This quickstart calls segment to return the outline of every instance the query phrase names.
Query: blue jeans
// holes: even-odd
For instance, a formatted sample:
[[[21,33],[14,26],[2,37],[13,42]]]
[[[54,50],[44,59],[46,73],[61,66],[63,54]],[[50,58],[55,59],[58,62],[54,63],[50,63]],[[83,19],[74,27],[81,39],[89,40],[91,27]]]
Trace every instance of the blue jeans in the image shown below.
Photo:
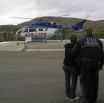
[[[76,96],[76,91],[77,81],[78,77],[77,68],[75,67],[65,66],[64,64],[63,68],[65,75],[65,80],[66,92],[66,96],[71,99],[75,98]],[[72,77],[72,84],[71,81],[71,75]]]

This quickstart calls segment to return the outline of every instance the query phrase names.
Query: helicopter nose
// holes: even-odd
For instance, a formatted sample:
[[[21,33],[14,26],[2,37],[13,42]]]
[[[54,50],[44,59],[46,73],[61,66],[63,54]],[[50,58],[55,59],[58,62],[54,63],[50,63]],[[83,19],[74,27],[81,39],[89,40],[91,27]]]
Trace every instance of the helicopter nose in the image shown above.
[[[16,31],[16,36],[18,34]]]

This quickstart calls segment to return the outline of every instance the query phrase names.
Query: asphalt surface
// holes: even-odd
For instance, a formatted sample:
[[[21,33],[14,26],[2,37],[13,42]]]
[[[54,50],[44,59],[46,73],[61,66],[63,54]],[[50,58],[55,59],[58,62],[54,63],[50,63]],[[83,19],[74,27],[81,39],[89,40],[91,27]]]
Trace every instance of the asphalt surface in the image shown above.
[[[64,73],[62,69],[62,65],[64,56],[64,52],[0,52],[0,103],[70,103],[70,101],[66,99],[65,93],[64,78]],[[101,71],[100,72],[99,91],[98,102],[96,103],[104,103],[104,70],[103,70]],[[80,93],[79,80],[78,82],[76,94],[79,95],[80,95]],[[76,103],[82,103],[83,100],[81,98],[79,101],[73,102]]]

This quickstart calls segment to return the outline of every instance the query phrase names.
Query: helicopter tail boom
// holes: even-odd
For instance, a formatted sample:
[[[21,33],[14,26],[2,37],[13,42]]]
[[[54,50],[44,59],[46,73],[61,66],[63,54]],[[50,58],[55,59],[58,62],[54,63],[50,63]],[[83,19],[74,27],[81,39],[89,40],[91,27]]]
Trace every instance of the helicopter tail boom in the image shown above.
[[[72,26],[72,28],[76,31],[83,31],[83,25],[85,24],[86,20],[85,18],[84,20],[83,20],[79,22],[75,25]]]

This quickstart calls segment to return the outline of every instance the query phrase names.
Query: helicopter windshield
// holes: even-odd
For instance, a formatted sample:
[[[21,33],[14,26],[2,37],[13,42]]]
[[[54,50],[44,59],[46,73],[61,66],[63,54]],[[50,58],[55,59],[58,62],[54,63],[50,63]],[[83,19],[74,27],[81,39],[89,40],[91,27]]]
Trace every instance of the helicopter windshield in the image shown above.
[[[24,28],[23,31],[24,32],[28,32],[28,28]]]
[[[23,30],[23,28],[19,29],[16,33],[17,35],[21,33]]]

